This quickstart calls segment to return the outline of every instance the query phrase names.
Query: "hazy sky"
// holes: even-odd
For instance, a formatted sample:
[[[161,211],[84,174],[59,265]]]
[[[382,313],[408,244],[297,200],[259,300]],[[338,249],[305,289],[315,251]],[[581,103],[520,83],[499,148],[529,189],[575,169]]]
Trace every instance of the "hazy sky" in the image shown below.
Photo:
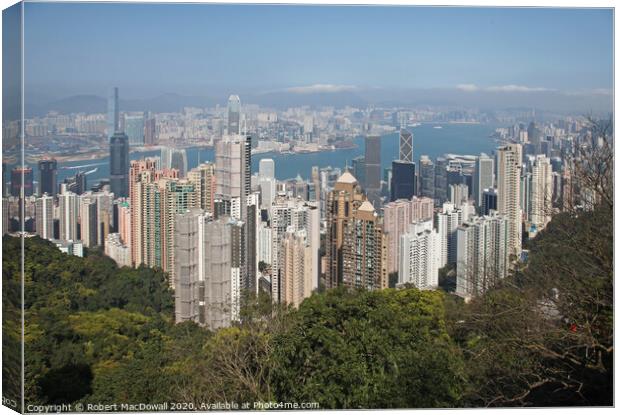
[[[148,85],[173,91],[176,86],[221,85],[260,90],[312,86],[316,89],[378,88],[395,87],[420,88],[456,88],[481,91],[526,91],[530,89],[573,91],[612,89],[612,11],[577,9],[499,9],[477,8],[258,6],[158,4],[54,4],[28,3],[25,9],[26,84],[59,87],[66,85],[95,93],[108,86]]]

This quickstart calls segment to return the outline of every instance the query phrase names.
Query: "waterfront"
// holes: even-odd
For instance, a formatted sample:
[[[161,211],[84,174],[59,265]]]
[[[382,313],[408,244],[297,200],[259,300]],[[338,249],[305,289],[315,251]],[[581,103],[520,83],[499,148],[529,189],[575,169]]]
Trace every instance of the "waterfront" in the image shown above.
[[[498,126],[486,124],[443,124],[441,129],[434,128],[437,124],[425,123],[410,129],[414,136],[414,157],[417,162],[421,154],[427,155],[433,159],[446,153],[476,155],[481,152],[492,153],[497,144],[490,136]],[[355,138],[356,148],[310,153],[265,153],[254,155],[252,159],[252,173],[257,173],[260,159],[270,158],[275,161],[277,179],[282,180],[296,177],[298,173],[304,179],[310,179],[312,166],[326,167],[330,166],[343,168],[346,164],[350,165],[353,158],[364,155],[364,137]],[[59,162],[58,183],[80,171],[97,170],[88,175],[88,187],[109,176],[109,157],[99,159]],[[398,132],[382,136],[381,167],[388,168],[394,159],[398,159]],[[187,149],[188,168],[190,169],[205,161],[214,161],[215,157],[213,148],[193,147]],[[159,149],[154,151],[135,152],[130,154],[131,160],[160,155]],[[32,165],[35,179],[38,180],[38,170],[36,165]]]

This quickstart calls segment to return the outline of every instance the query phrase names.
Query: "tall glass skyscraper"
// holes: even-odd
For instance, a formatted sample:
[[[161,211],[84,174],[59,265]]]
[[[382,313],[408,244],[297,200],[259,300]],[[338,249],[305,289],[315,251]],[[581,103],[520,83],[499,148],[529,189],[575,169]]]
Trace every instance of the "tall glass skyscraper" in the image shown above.
[[[240,134],[240,100],[239,96],[235,95],[230,95],[228,102],[228,134]]]
[[[352,159],[352,173],[357,179],[360,184],[365,188],[365,180],[366,172],[365,161],[364,156],[359,156]]]
[[[118,98],[118,88],[114,86],[110,91],[108,98],[108,107],[107,134],[110,139],[116,132],[120,131],[119,107]]]
[[[435,198],[435,168],[434,164],[430,158],[425,155],[420,156],[419,172],[419,176],[420,180],[419,187],[419,195],[423,197]]]
[[[374,189],[380,189],[381,185],[381,137],[377,135],[368,135],[365,140],[365,155],[364,159],[365,165],[365,171],[366,171],[364,184],[367,190]]]
[[[483,152],[476,161],[473,180],[473,196],[477,207],[480,211],[482,206],[483,190],[493,187],[494,183],[493,172],[494,174],[494,160]]]
[[[110,139],[110,183],[111,191],[114,193],[115,197],[128,197],[129,181],[129,144],[127,135],[121,132],[116,132]]]
[[[437,206],[441,206],[448,198],[447,196],[448,180],[448,174],[447,170],[448,166],[448,162],[445,157],[437,157],[435,165],[435,181],[434,192]]]
[[[40,160],[38,164],[39,172],[39,184],[40,188],[39,192],[41,196],[45,193],[53,197],[57,192],[57,161],[54,159],[49,159],[45,160]]]
[[[125,132],[128,137],[130,145],[134,145],[139,146],[144,145],[145,141],[144,115],[125,115]]]
[[[415,195],[416,183],[415,163],[400,160],[392,162],[392,168],[391,189],[390,200],[395,201],[399,199],[410,199]]]

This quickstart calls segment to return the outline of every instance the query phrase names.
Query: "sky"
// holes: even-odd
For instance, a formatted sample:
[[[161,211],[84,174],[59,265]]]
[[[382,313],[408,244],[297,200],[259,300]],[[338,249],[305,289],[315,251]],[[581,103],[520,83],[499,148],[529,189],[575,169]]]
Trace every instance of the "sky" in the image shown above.
[[[27,3],[25,9],[25,83],[43,92],[101,93],[112,84],[124,87],[125,94],[144,95],[166,92],[186,93],[208,87],[232,87],[253,92],[287,90],[295,93],[382,88],[453,88],[461,92],[478,91],[505,93],[554,90],[574,92],[610,93],[613,81],[613,12],[608,9],[481,8],[221,5],[191,4],[114,4]]]

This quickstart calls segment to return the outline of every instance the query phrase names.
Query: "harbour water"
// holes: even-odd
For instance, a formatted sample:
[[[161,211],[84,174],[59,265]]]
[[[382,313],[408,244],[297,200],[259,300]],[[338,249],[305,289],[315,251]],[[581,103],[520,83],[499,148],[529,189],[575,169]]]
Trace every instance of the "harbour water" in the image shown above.
[[[420,155],[428,155],[432,160],[446,153],[475,155],[481,152],[492,153],[497,145],[490,136],[498,126],[486,124],[443,124],[441,129],[434,128],[438,124],[422,124],[412,128],[414,156],[415,160],[419,160]],[[276,178],[282,180],[296,177],[298,173],[304,179],[310,179],[312,166],[326,167],[330,166],[343,168],[346,164],[350,165],[353,158],[364,154],[364,137],[359,137],[354,140],[357,148],[311,153],[296,153],[292,154],[264,153],[252,156],[252,173],[257,172],[260,159],[270,158],[275,161]],[[109,157],[101,159],[59,163],[58,182],[60,183],[67,177],[74,175],[79,171],[95,171],[87,176],[88,187],[109,176]],[[399,143],[399,136],[397,132],[382,136],[381,153],[382,168],[388,168],[394,159],[398,159]],[[205,161],[214,161],[215,156],[212,148],[195,147],[187,149],[188,168],[190,169]],[[132,160],[152,156],[157,156],[161,153],[157,150],[130,154]],[[39,178],[37,166],[33,165],[35,181]]]

